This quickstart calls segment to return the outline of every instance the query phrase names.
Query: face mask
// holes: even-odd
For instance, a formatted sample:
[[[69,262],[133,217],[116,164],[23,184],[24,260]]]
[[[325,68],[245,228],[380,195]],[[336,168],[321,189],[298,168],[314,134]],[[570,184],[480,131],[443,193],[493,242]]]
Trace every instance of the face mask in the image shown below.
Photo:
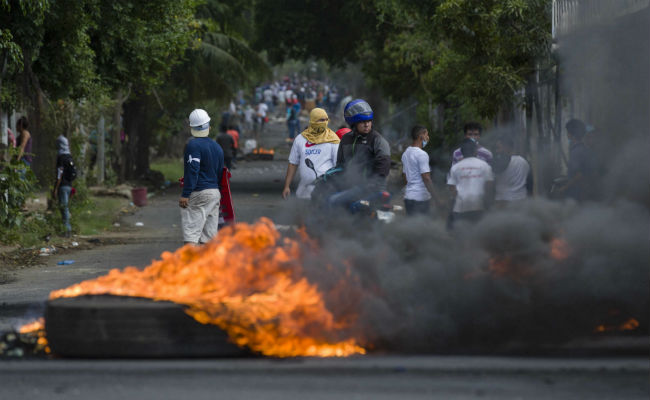
[[[309,123],[312,130],[316,133],[320,134],[324,132],[326,130],[328,122],[326,121],[322,122]]]
[[[422,146],[423,148],[427,145],[428,141],[424,140],[422,142]]]

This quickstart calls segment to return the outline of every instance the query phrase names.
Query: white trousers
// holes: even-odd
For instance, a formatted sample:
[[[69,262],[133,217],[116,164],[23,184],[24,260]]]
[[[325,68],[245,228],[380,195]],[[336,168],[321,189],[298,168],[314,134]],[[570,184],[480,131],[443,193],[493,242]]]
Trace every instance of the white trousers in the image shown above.
[[[181,208],[181,213],[183,236],[185,242],[198,243],[206,243],[216,236],[218,231],[220,202],[221,196],[219,189],[206,189],[201,191],[193,192],[190,195],[187,208]]]

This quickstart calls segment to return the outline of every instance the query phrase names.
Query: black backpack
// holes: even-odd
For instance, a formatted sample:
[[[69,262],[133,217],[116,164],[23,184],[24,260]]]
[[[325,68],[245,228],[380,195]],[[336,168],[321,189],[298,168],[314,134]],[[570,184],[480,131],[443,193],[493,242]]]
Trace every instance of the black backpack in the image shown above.
[[[71,155],[66,155],[63,160],[63,179],[69,182],[71,182],[75,180],[77,176],[77,172],[76,167]]]

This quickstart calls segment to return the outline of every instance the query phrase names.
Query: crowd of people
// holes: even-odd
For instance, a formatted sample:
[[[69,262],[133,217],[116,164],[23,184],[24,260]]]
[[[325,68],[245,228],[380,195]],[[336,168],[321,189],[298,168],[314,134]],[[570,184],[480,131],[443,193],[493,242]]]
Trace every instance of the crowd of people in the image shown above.
[[[503,208],[523,201],[531,195],[533,187],[531,166],[525,158],[515,152],[513,137],[505,135],[496,139],[494,153],[481,144],[482,126],[474,121],[464,124],[464,137],[458,148],[453,151],[451,167],[445,180],[451,196],[438,192],[432,180],[428,153],[423,150],[429,140],[429,133],[426,127],[418,124],[411,129],[411,144],[401,155],[404,189],[404,204],[407,216],[430,214],[432,202],[438,213],[448,209],[448,227],[452,230],[457,223],[475,223],[491,207]],[[291,197],[291,185],[297,173],[299,180],[295,195],[298,199],[313,202],[315,196],[324,196],[319,201],[329,209],[348,208],[362,199],[369,199],[385,192],[391,165],[391,151],[388,141],[373,128],[374,113],[370,105],[360,98],[345,103],[343,115],[349,128],[335,132],[329,127],[330,118],[326,109],[319,107],[312,108],[309,114],[309,124],[292,142],[282,193],[284,199]],[[209,118],[203,110],[194,110],[205,113],[199,122],[189,122],[194,140],[189,142],[185,152],[185,187],[179,204],[183,209],[183,226],[186,242],[199,243],[216,234],[216,228],[205,233],[209,219],[214,218],[219,206],[218,196],[214,195],[210,202],[199,200],[198,192],[208,189],[218,189],[224,163],[228,165],[233,157],[231,150],[236,142],[227,134],[220,134],[216,141],[200,139],[208,135],[203,129],[209,130]],[[593,170],[584,140],[587,128],[581,120],[573,119],[566,124],[570,145],[568,179],[557,191],[579,201],[587,199]],[[337,175],[335,191],[314,193],[319,177]]]
[[[533,190],[533,174],[529,162],[515,151],[513,136],[503,135],[496,139],[494,153],[481,144],[482,126],[476,122],[467,122],[464,127],[464,137],[459,147],[453,151],[451,166],[446,179],[449,195],[437,191],[432,181],[429,156],[423,149],[429,141],[429,133],[426,127],[418,124],[411,129],[411,144],[401,155],[404,189],[404,205],[407,215],[429,214],[433,203],[439,214],[449,210],[447,224],[450,229],[460,221],[477,222],[489,207],[503,208],[523,201],[531,195]],[[300,177],[296,196],[301,199],[309,200],[314,189],[316,178],[338,168],[345,172],[344,182],[328,200],[329,206],[349,205],[356,200],[371,197],[373,193],[384,191],[390,166],[390,147],[381,134],[373,129],[373,111],[369,104],[362,100],[358,99],[345,104],[344,117],[350,127],[347,133],[336,139],[327,125],[323,125],[328,119],[325,110],[317,108],[312,111],[308,128],[302,132],[300,139],[293,142],[282,194],[285,199],[290,195],[290,186],[297,170]],[[568,180],[556,191],[579,201],[588,199],[594,170],[583,141],[587,128],[581,120],[573,119],[566,124],[570,145]],[[314,132],[321,132],[320,136],[314,136]]]
[[[263,111],[285,108],[289,134],[292,143],[282,193],[284,199],[291,197],[291,184],[297,174],[299,179],[295,196],[302,200],[311,200],[317,179],[334,171],[338,174],[336,191],[327,195],[323,202],[328,208],[347,207],[356,201],[385,192],[391,164],[391,151],[388,141],[373,128],[374,112],[366,101],[359,99],[345,102],[342,114],[349,127],[333,131],[330,127],[330,114],[338,109],[334,89],[325,85],[317,92],[319,82],[311,81],[305,90],[293,91],[292,86],[275,83],[258,89]],[[500,136],[494,143],[494,153],[481,144],[482,126],[474,121],[464,124],[464,137],[458,148],[453,151],[446,181],[450,194],[440,193],[433,183],[428,153],[423,150],[430,138],[426,126],[416,125],[410,131],[411,144],[401,155],[404,189],[404,206],[407,215],[431,214],[432,204],[438,215],[448,210],[448,226],[451,230],[459,221],[476,222],[489,207],[503,207],[523,201],[531,195],[533,187],[531,167],[527,160],[517,153],[511,136]],[[203,243],[216,235],[219,223],[220,187],[224,166],[230,170],[235,168],[241,128],[231,116],[222,116],[219,133],[214,140],[207,138],[210,127],[210,118],[204,110],[196,109],[190,116],[190,128],[193,138],[187,144],[184,157],[184,188],[179,204],[182,209],[184,240],[189,243]],[[566,125],[569,144],[568,177],[554,189],[557,195],[582,201],[590,198],[595,170],[585,140],[587,126],[580,120],[572,119]],[[63,134],[56,139],[57,149],[56,176],[52,197],[58,201],[66,236],[71,233],[69,202],[76,173],[67,138]],[[17,123],[18,136],[15,141],[21,163],[30,166],[32,139],[27,118],[22,116]],[[293,124],[304,103],[310,108],[308,125],[299,134]]]
[[[336,113],[343,99],[352,100],[346,92],[341,92],[332,82],[326,82],[316,79],[309,79],[295,75],[291,77],[287,76],[278,80],[258,86],[254,89],[251,96],[247,96],[243,91],[238,92],[236,98],[232,100],[221,116],[220,130],[225,131],[229,129],[237,130],[241,134],[253,138],[259,143],[262,134],[271,118],[285,120],[287,125],[287,143],[292,141],[301,133],[300,120],[301,111],[308,113],[315,107],[321,108],[330,113]]]

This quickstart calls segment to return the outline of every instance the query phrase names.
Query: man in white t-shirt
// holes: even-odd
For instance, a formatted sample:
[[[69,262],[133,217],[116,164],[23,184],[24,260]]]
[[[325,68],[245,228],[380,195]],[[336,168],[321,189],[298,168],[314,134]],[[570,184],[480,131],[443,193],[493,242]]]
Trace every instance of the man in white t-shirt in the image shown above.
[[[429,156],[423,149],[429,139],[429,135],[427,129],[423,126],[417,125],[412,128],[411,133],[412,144],[403,152],[401,160],[402,160],[403,176],[406,182],[404,201],[407,215],[428,214],[430,209],[430,201],[432,197],[439,204],[438,199],[434,191],[430,173]]]
[[[297,171],[299,171],[299,184],[295,195],[301,199],[309,200],[314,187],[313,183],[316,178],[335,166],[340,139],[328,126],[329,119],[324,109],[314,108],[310,113],[310,122],[308,128],[295,138],[292,145],[282,196],[286,200],[291,193],[290,185]],[[310,159],[313,164],[315,172],[305,164],[305,159]]]
[[[260,102],[257,107],[257,111],[256,115],[257,119],[257,125],[259,128],[259,132],[264,133],[265,126],[268,108],[268,107],[264,102]],[[259,144],[259,138],[256,134],[256,139]],[[257,134],[257,129],[256,132]]]
[[[532,176],[529,164],[523,157],[514,154],[514,145],[513,140],[509,137],[499,137],[496,143],[496,147],[495,156],[493,162],[493,167],[495,175],[495,201],[497,205],[505,205],[520,201],[525,200],[532,191]]]
[[[474,140],[467,138],[461,143],[460,148],[463,158],[457,163],[453,165],[450,171],[447,183],[455,198],[450,225],[453,226],[456,221],[465,220],[472,222],[478,221],[486,208],[486,204],[490,201],[493,196],[494,185],[493,184],[494,179],[492,170],[489,164],[482,160],[476,157],[477,151],[477,145]]]

